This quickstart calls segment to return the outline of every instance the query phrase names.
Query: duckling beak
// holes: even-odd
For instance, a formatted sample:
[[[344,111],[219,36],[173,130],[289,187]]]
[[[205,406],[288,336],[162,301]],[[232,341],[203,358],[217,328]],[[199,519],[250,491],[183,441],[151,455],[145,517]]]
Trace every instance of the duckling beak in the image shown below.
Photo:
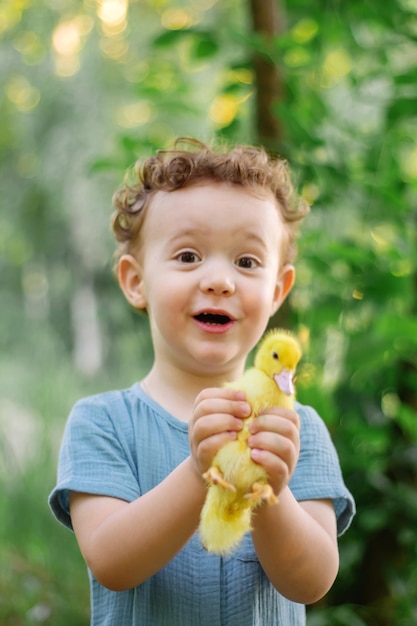
[[[282,392],[289,396],[294,394],[295,390],[293,382],[293,378],[294,372],[287,369],[283,368],[279,374],[274,374],[274,379],[276,383]]]

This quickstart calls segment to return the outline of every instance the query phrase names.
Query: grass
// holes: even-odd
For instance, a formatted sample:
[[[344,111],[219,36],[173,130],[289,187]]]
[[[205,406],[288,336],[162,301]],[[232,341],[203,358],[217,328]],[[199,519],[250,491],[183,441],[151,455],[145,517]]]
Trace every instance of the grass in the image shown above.
[[[0,626],[31,626],[35,624],[75,626],[87,626],[89,622],[89,595],[87,573],[73,535],[55,521],[48,508],[47,497],[53,486],[56,470],[57,441],[62,430],[71,391],[67,385],[64,393],[61,368],[41,367],[35,371],[26,364],[9,363],[7,375],[2,380],[8,379],[7,396],[2,397],[2,430],[0,489],[0,561],[2,565],[0,572]]]
[[[89,594],[86,570],[73,535],[55,522],[47,506],[47,497],[55,472],[51,455],[46,454],[44,458],[37,458],[26,471],[12,477],[2,477],[1,491],[3,496],[0,505],[0,561],[3,565],[0,571],[0,626],[30,626],[34,624],[77,626],[87,626],[89,622]]]
[[[132,375],[131,358],[117,359],[119,367],[91,379],[77,373],[64,347],[47,332],[40,329],[24,348],[19,341],[11,354],[0,361],[0,626],[89,626],[89,587],[87,571],[73,534],[56,521],[49,510],[47,499],[55,481],[58,450],[66,419],[73,404],[81,397],[107,389],[127,386],[140,376],[138,372]]]

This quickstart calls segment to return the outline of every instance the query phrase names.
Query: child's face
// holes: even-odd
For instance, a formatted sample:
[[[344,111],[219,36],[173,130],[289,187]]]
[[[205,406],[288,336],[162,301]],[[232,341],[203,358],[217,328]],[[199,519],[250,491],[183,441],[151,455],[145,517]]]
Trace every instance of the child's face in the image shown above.
[[[171,192],[158,192],[149,205],[140,236],[140,251],[136,259],[130,256],[122,257],[119,275],[122,288],[129,301],[138,308],[148,308],[156,359],[169,360],[172,365],[199,375],[224,374],[243,367],[247,355],[263,334],[269,318],[276,310],[291,287],[293,280],[293,268],[288,266],[280,271],[280,253],[282,246],[284,228],[272,195],[255,195],[242,188],[210,182]]]

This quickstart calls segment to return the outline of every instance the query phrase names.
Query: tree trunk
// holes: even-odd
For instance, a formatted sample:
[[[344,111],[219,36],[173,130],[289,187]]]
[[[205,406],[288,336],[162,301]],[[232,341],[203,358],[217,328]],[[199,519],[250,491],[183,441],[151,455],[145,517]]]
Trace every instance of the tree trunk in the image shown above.
[[[280,70],[267,51],[272,48],[273,41],[284,29],[283,11],[278,0],[249,0],[249,5],[253,32],[262,36],[264,43],[264,52],[255,52],[253,59],[253,64],[255,75],[256,92],[255,125],[257,136],[257,141],[269,151],[279,153],[283,134],[280,122],[273,110],[274,105],[283,98],[283,84]]]

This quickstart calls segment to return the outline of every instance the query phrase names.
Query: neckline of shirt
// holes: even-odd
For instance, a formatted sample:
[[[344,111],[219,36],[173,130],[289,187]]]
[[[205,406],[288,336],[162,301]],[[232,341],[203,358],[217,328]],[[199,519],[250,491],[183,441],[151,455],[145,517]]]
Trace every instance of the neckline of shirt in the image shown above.
[[[184,433],[188,433],[188,423],[180,420],[170,413],[148,394],[143,388],[139,382],[135,382],[131,387],[131,391],[153,410],[157,415],[159,417],[163,419],[171,425]]]

